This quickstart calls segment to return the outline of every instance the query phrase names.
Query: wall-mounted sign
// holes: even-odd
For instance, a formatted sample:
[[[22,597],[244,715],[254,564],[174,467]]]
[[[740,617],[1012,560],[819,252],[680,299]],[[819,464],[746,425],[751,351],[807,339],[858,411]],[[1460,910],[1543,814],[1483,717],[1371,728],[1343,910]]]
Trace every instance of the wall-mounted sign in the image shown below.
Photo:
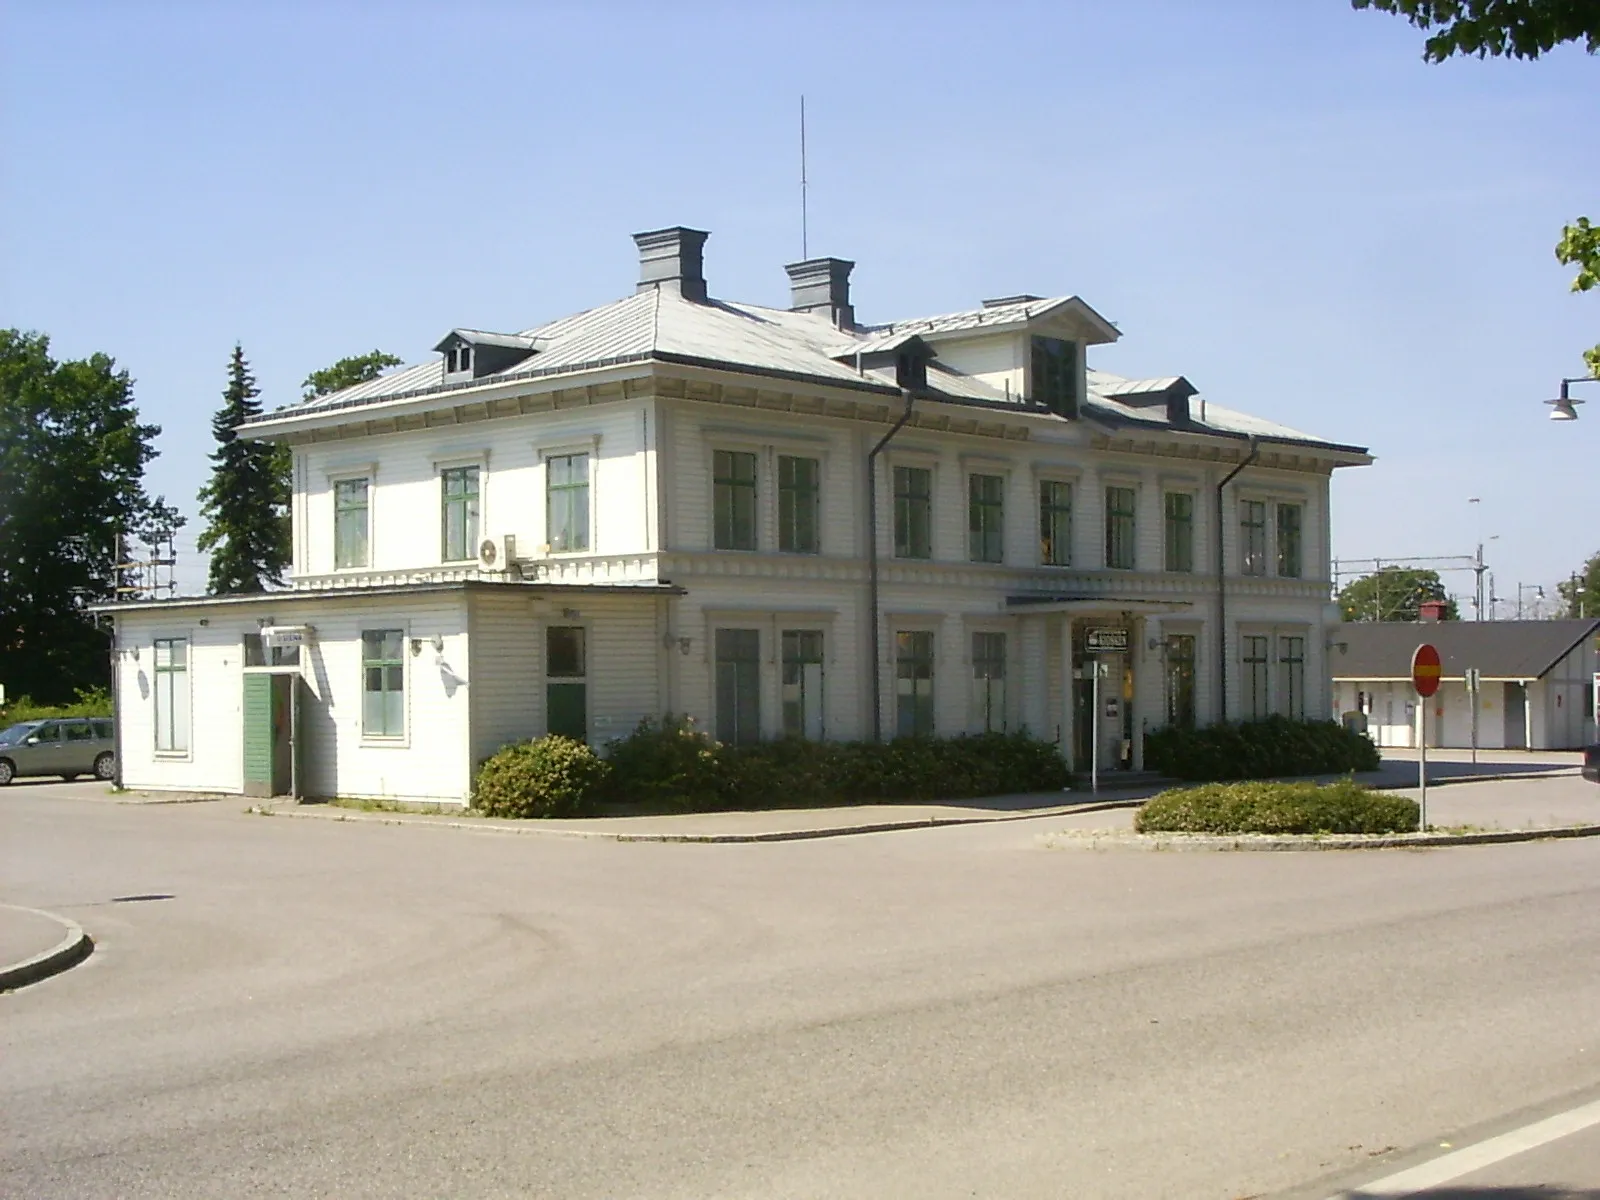
[[[1129,631],[1124,627],[1092,627],[1085,630],[1085,648],[1088,653],[1099,654],[1127,653],[1129,645]]]

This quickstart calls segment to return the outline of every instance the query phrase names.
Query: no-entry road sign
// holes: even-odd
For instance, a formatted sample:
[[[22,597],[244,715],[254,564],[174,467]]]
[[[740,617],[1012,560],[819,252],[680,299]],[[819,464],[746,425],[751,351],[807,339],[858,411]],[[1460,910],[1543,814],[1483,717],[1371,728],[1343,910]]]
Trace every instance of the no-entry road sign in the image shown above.
[[[1426,698],[1431,697],[1437,692],[1440,685],[1442,671],[1440,655],[1432,644],[1423,643],[1417,647],[1412,660],[1412,678],[1415,690],[1420,697]]]

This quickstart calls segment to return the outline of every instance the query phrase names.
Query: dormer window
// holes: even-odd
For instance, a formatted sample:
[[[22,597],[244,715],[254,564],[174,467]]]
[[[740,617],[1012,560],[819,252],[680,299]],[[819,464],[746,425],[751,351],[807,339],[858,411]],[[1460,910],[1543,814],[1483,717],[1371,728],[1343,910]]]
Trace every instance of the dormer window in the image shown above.
[[[538,340],[530,336],[501,334],[475,330],[456,329],[435,345],[435,349],[443,354],[443,373],[448,382],[455,383],[462,379],[477,379],[504,371],[515,366],[539,351],[541,346]]]
[[[1081,374],[1078,357],[1078,343],[1069,340],[1037,336],[1032,338],[1031,359],[1032,399],[1063,417],[1074,418],[1078,416],[1081,393]]]
[[[461,344],[446,351],[445,358],[445,374],[452,374],[470,372],[472,368],[472,346]]]

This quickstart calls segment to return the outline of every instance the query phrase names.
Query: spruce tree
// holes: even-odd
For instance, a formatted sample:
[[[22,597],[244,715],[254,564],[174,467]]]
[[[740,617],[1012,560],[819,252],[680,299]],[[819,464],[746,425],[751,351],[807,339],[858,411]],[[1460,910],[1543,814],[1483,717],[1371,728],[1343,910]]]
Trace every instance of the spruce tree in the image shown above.
[[[283,583],[283,575],[291,559],[289,474],[285,448],[238,437],[236,430],[240,423],[260,415],[259,392],[240,345],[235,346],[229,366],[223,406],[213,415],[212,429],[219,448],[210,456],[214,464],[211,480],[199,493],[202,515],[208,524],[196,543],[201,550],[211,552],[208,591],[213,595],[258,592]]]

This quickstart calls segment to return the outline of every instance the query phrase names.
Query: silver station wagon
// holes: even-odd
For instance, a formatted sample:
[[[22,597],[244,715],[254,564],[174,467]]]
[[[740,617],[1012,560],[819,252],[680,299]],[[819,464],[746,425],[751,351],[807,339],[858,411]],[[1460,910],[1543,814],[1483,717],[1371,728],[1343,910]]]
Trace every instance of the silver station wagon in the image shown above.
[[[22,722],[0,731],[0,785],[8,784],[18,776],[58,776],[68,781],[86,773],[108,781],[114,777],[115,762],[112,719],[108,718],[56,718]]]

